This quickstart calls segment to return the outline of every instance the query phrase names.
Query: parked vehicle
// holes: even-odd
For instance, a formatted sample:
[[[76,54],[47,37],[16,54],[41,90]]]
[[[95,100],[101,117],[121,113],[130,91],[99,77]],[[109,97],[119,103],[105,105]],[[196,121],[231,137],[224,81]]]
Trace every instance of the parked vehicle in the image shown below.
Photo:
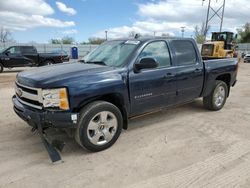
[[[106,149],[113,145],[120,135],[122,129],[127,129],[128,119],[143,114],[164,108],[184,104],[202,96],[205,108],[215,111],[220,110],[225,104],[230,92],[230,87],[235,85],[238,64],[236,59],[229,59],[207,60],[203,61],[194,40],[188,39],[146,38],[148,39],[139,39],[115,40],[106,42],[85,57],[81,63],[72,63],[40,68],[19,73],[16,79],[16,93],[13,97],[15,113],[35,129],[39,129],[41,135],[46,128],[61,128],[75,131],[75,139],[80,146],[94,152]]]
[[[60,53],[38,53],[36,48],[33,46],[12,46],[4,50],[0,53],[0,73],[2,72],[4,68],[24,67],[31,66],[29,67],[36,66],[41,66],[54,64],[59,63],[63,63],[61,62],[67,61],[65,55],[61,55]]]
[[[244,57],[244,63],[250,63],[250,54],[246,54]]]
[[[56,54],[60,54],[61,56],[62,61],[64,62],[68,62],[70,58],[70,57],[66,51],[64,50],[53,50],[52,53]]]
[[[207,42],[205,42],[202,46],[201,53],[202,57],[207,59],[220,58],[228,58],[237,57],[238,55],[236,51],[236,49],[237,47],[235,42],[237,38],[237,34],[234,35],[234,33],[225,31],[226,32],[212,32],[212,34],[211,41]]]

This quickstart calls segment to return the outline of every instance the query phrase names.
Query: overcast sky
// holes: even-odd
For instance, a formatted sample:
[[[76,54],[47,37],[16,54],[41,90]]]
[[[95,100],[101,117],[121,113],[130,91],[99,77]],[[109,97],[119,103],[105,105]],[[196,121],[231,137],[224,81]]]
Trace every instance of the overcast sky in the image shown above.
[[[52,0],[0,0],[0,26],[10,29],[13,33],[14,39],[19,42],[27,42],[31,41],[40,42],[47,42],[52,38],[60,38],[64,36],[72,36],[79,42],[85,41],[90,37],[104,37],[106,29],[110,38],[125,37],[132,31],[144,34],[152,34],[156,31],[156,35],[160,35],[164,32],[174,36],[181,36],[180,27],[185,26],[185,36],[189,37],[192,36],[195,25],[201,25],[205,20],[208,0],[205,0],[202,7],[202,0],[60,0],[56,1]],[[233,31],[250,21],[250,4],[248,0],[226,0],[225,15],[223,29]],[[219,27],[219,20],[215,19],[210,23],[212,31],[218,31]],[[212,6],[216,9],[221,5],[223,0],[212,0]]]

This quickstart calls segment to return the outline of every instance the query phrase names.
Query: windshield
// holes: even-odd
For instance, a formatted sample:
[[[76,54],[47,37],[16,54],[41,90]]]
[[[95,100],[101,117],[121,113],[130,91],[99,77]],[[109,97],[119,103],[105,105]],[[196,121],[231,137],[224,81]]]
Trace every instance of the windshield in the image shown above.
[[[0,49],[0,53],[2,53],[8,48],[2,48],[4,49]]]
[[[83,61],[86,63],[93,63],[105,65],[110,66],[118,67],[122,66],[124,62],[129,56],[137,46],[140,42],[138,41],[109,41],[111,42],[106,42],[100,46],[92,52],[83,58]]]

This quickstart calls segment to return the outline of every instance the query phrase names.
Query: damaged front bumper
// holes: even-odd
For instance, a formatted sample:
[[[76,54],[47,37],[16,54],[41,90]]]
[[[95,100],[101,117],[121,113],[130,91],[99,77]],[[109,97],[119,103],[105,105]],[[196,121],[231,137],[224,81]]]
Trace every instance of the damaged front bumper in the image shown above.
[[[52,111],[40,110],[34,109],[21,103],[17,98],[16,96],[13,96],[12,100],[14,107],[13,107],[16,114],[22,119],[29,124],[32,128],[32,130],[37,130],[45,147],[47,150],[49,155],[52,162],[56,162],[61,160],[60,153],[56,150],[62,150],[64,143],[57,140],[54,140],[51,142],[48,140],[44,130],[48,128],[77,128],[78,114],[69,112],[57,111]]]

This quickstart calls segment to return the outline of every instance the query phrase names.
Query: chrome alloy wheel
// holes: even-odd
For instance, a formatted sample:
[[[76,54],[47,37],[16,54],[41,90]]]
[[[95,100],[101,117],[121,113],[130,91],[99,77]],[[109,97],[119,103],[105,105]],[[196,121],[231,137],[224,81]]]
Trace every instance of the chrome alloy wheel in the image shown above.
[[[116,117],[112,112],[107,111],[104,111],[97,113],[90,121],[87,127],[87,135],[90,142],[95,145],[103,145],[111,141],[115,134],[117,130],[118,125],[118,121]]]
[[[214,103],[217,107],[221,107],[219,106],[223,105],[226,95],[226,92],[224,87],[223,86],[219,86],[218,89],[217,87],[214,95]]]

